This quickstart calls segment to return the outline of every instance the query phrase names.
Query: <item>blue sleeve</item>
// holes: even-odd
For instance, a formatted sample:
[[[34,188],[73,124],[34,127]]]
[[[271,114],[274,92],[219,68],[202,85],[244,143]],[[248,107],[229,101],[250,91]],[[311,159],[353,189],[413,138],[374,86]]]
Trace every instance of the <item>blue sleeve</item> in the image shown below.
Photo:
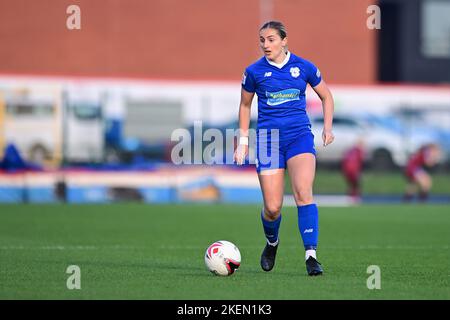
[[[247,68],[244,72],[242,79],[242,88],[246,90],[248,92],[252,92],[252,93],[256,91],[256,83],[254,78],[251,72]]]
[[[320,71],[314,64],[308,61],[306,61],[307,81],[311,86],[311,87],[315,87],[316,86],[320,83],[322,79]]]

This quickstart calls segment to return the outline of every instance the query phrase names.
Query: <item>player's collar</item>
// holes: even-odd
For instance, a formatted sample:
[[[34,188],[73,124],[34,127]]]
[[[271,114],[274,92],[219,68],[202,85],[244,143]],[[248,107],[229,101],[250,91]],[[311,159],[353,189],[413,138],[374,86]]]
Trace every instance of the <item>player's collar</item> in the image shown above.
[[[267,57],[265,57],[266,61],[271,65],[276,67],[280,69],[285,65],[287,64],[290,58],[290,52],[288,51],[285,58],[283,62],[278,64],[267,59]]]

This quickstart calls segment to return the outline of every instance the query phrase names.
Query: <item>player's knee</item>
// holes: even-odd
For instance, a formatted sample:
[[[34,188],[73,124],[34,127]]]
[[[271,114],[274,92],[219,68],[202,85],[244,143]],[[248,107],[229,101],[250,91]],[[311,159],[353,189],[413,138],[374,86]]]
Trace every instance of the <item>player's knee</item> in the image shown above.
[[[296,203],[298,206],[303,205],[305,205],[313,203],[313,198],[312,189],[310,188],[301,188],[298,190],[294,191],[294,196]]]
[[[276,220],[278,217],[281,211],[281,203],[268,203],[270,204],[266,204],[264,209],[266,217],[267,218],[270,220]]]
[[[425,191],[429,191],[430,190],[432,186],[432,182],[431,179],[428,178],[424,180],[423,184],[423,188]]]
[[[419,178],[421,179],[418,179],[419,185],[421,190],[426,191],[430,190],[432,185],[432,182],[430,177],[424,175]]]

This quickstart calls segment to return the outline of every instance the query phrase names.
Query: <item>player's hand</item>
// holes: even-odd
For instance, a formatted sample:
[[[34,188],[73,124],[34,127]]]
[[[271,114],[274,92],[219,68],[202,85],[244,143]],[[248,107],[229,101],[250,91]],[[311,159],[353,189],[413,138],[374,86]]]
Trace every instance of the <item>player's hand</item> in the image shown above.
[[[330,144],[334,141],[334,133],[333,135],[331,128],[330,130],[326,130],[324,129],[322,133],[323,145],[325,147]]]
[[[239,144],[235,151],[234,156],[234,161],[235,161],[237,165],[241,165],[244,163],[246,156],[248,153],[248,145],[244,144]]]

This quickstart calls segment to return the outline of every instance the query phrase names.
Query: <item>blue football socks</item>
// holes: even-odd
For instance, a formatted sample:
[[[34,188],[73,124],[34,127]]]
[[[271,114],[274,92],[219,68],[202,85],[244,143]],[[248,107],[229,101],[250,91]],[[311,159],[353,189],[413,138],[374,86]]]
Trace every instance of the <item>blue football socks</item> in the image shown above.
[[[264,214],[262,210],[261,214],[261,218],[265,235],[270,245],[271,244],[276,244],[278,240],[278,235],[281,219],[281,213],[279,216],[276,220],[272,221],[268,221],[264,218]]]
[[[316,250],[318,242],[318,209],[316,204],[310,204],[308,205],[298,206],[298,226],[303,242],[305,250]]]

